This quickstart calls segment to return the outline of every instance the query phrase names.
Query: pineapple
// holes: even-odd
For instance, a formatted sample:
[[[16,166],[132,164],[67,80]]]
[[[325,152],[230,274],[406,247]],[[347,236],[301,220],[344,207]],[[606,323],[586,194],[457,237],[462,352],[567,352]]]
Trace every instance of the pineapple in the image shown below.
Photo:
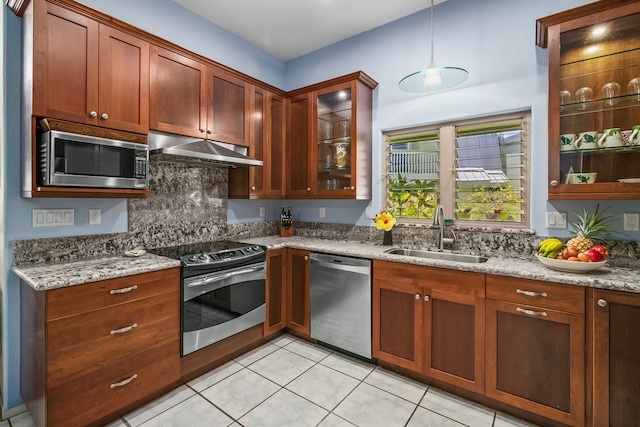
[[[572,235],[575,236],[567,242],[566,246],[576,248],[579,252],[583,252],[591,248],[594,244],[593,240],[602,238],[613,231],[610,227],[612,223],[613,217],[609,216],[603,216],[604,211],[599,212],[599,205],[597,205],[594,214],[589,214],[585,208],[582,216],[576,212],[579,221],[570,224],[573,229]]]

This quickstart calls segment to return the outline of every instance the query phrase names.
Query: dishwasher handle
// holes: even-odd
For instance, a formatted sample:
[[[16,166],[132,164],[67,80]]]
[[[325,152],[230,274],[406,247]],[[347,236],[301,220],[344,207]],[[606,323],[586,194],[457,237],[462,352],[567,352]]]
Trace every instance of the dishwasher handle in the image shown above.
[[[311,258],[311,267],[315,266],[327,268],[334,270],[338,270],[350,272],[358,274],[370,274],[370,266],[355,265],[351,265],[347,263],[339,263],[340,258],[336,258],[337,262],[331,260],[327,261],[323,260],[319,260],[312,255]]]

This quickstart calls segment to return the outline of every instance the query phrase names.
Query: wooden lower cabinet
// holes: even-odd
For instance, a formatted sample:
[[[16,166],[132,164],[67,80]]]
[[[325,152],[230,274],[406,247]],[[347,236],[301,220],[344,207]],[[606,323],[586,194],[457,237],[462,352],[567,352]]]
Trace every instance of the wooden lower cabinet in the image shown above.
[[[485,316],[484,289],[484,275],[480,274],[380,261],[374,261],[373,276],[373,356],[378,359],[478,393],[484,393],[484,320]]]
[[[640,415],[640,295],[622,292],[593,289],[589,289],[587,301],[588,336],[587,355],[587,377],[591,386],[587,394],[587,425],[596,427],[601,426],[621,427],[638,425]]]
[[[487,276],[486,327],[486,339],[487,343],[486,362],[487,371],[486,396],[510,405],[571,426],[584,426],[585,376],[585,322],[584,313],[585,291],[583,287],[563,285],[499,276]]]
[[[307,336],[310,336],[310,270],[309,251],[289,248],[287,251],[287,263],[288,271],[286,295],[287,328]]]
[[[286,323],[286,295],[285,288],[287,268],[286,259],[286,249],[269,250],[266,254],[267,273],[266,286],[266,300],[267,310],[264,331],[265,336],[284,328]]]
[[[88,425],[117,411],[180,379],[180,277],[179,268],[165,270],[46,291],[36,291],[25,283],[21,282],[21,394],[37,426]]]

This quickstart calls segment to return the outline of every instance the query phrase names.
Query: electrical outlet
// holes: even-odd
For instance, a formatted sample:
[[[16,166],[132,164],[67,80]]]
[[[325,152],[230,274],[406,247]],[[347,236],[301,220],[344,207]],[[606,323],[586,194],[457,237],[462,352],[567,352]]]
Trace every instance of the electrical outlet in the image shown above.
[[[372,219],[373,218],[372,213],[372,209],[371,207],[367,207],[365,210],[365,218],[370,219]]]
[[[325,216],[325,207],[320,207],[319,210],[319,216],[320,218],[324,218]]]
[[[97,225],[101,224],[101,209],[97,208],[95,209],[89,209],[89,224],[92,225]]]
[[[567,228],[566,213],[560,212],[546,212],[546,228]]]
[[[259,209],[259,217],[264,218],[265,216],[265,207],[262,207],[262,205]]]
[[[629,231],[640,231],[640,213],[624,213],[624,230]]]

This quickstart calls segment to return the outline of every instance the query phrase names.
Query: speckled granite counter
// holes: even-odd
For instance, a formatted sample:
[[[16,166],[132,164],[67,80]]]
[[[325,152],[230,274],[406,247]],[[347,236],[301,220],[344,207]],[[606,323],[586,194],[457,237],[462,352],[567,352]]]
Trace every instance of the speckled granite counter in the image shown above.
[[[41,291],[110,279],[176,267],[180,267],[180,261],[147,253],[139,257],[130,257],[119,255],[97,257],[68,262],[54,262],[16,266],[11,269],[22,279],[36,290]]]
[[[390,254],[384,252],[392,247],[359,242],[330,240],[299,237],[283,238],[276,236],[245,239],[242,241],[264,245],[271,249],[286,247],[365,258],[391,261],[490,274],[523,278],[543,281],[630,292],[640,293],[640,273],[638,269],[605,266],[597,270],[582,274],[568,273],[549,269],[534,259],[506,258],[502,257],[490,257],[486,263],[467,263],[437,260]]]
[[[300,237],[282,238],[278,236],[245,238],[244,242],[260,244],[272,249],[282,248],[286,247],[372,259],[400,262],[412,264],[515,277],[598,288],[640,293],[640,270],[620,267],[606,267],[584,274],[566,273],[549,269],[533,259],[519,258],[492,257],[485,263],[467,263],[437,260],[389,254],[385,252],[391,247],[378,244]],[[153,271],[179,266],[179,261],[147,253],[139,258],[117,255],[91,258],[68,262],[55,262],[14,266],[13,271],[36,290],[45,290]]]

